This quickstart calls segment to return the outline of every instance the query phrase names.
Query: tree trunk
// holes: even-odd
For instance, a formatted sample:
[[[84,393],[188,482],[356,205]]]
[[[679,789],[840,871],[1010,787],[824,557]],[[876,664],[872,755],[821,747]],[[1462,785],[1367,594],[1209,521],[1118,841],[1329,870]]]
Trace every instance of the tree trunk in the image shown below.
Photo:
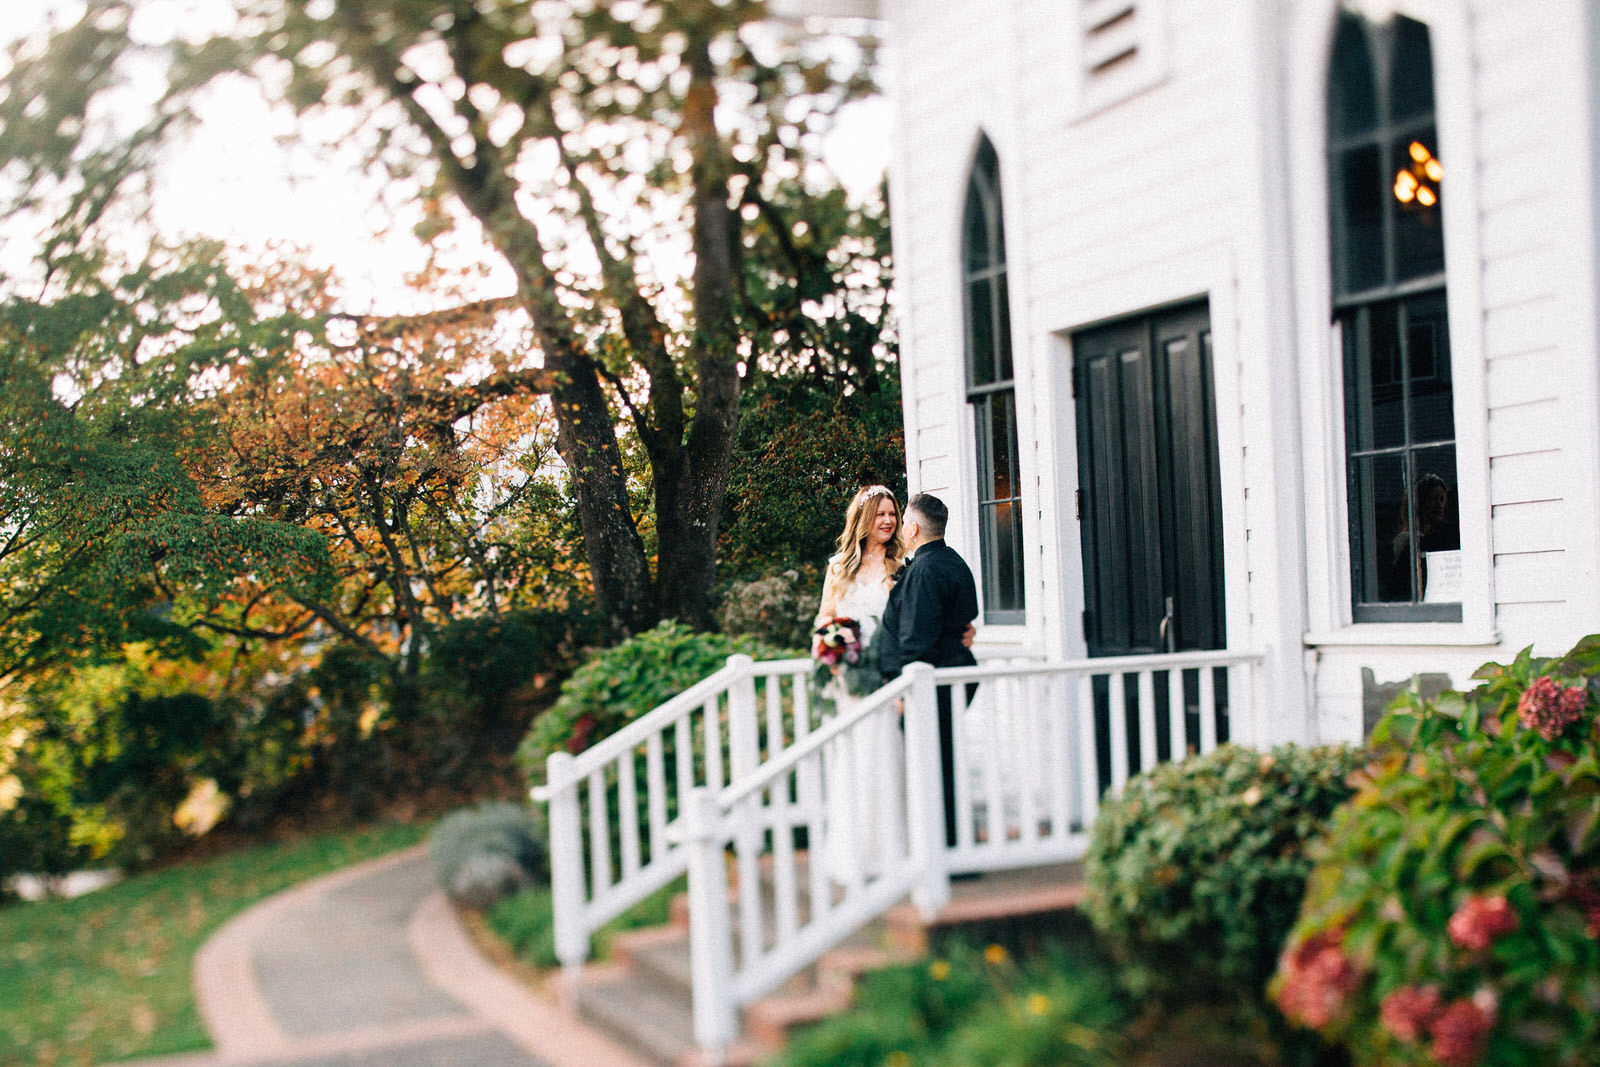
[[[694,417],[672,471],[656,469],[659,543],[656,596],[661,613],[700,628],[710,626],[710,592],[715,579],[717,538],[738,419],[739,381],[739,330],[734,308],[739,242],[738,218],[728,202],[731,157],[715,126],[715,70],[706,38],[692,39],[686,52],[692,80],[684,103],[683,130],[692,154],[695,335],[692,344],[697,400]]]
[[[615,428],[595,363],[582,351],[582,344],[556,294],[558,288],[532,224],[522,217],[508,188],[503,201],[495,194],[506,179],[490,180],[485,169],[461,171],[456,186],[458,193],[513,268],[519,280],[519,297],[528,311],[553,383],[550,394],[557,423],[557,449],[573,480],[586,556],[590,566],[597,604],[608,637],[619,638],[650,628],[657,618],[645,548],[633,520]]]

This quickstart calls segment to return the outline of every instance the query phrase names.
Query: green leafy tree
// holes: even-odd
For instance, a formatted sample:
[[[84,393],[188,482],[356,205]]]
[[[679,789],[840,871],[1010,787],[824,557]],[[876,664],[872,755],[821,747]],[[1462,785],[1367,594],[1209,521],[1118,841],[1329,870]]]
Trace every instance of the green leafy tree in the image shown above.
[[[219,604],[246,586],[266,584],[314,595],[329,580],[324,542],[316,533],[263,516],[219,514],[211,508],[181,457],[196,426],[173,399],[187,396],[194,380],[217,367],[219,358],[274,341],[283,323],[229,320],[218,309],[239,306],[242,297],[205,248],[124,272],[87,259],[58,264],[55,299],[9,298],[0,308],[0,532],[0,680],[44,671],[85,653],[114,650],[130,641],[150,641],[171,653],[191,653],[200,648],[189,622],[194,606]]]
[[[166,141],[189,122],[197,96],[221,74],[244,72],[303,114],[336,108],[359,119],[352,138],[428,214],[422,230],[431,235],[469,217],[514,271],[556,421],[556,446],[570,475],[598,607],[613,632],[639,632],[661,616],[708,622],[719,526],[738,420],[742,375],[760,360],[757,339],[783,333],[797,349],[817,341],[803,320],[833,319],[839,270],[786,287],[778,281],[817,257],[773,261],[764,286],[755,289],[741,264],[764,232],[802,252],[808,226],[788,215],[780,187],[816,178],[809,171],[828,112],[864,88],[869,57],[835,43],[806,44],[764,23],[765,5],[755,0],[524,3],[519,0],[235,0],[237,19],[216,34],[152,44],[130,32],[135,0],[89,0],[80,21],[15,54],[0,100],[0,156],[20,182],[20,200],[57,218],[44,258],[53,266],[103,219]],[[649,465],[656,568],[632,500],[618,422],[625,421]],[[164,70],[166,87],[139,121],[101,122],[104,102],[125,93],[135,71],[144,79]],[[776,316],[769,296],[789,292],[788,313]]]

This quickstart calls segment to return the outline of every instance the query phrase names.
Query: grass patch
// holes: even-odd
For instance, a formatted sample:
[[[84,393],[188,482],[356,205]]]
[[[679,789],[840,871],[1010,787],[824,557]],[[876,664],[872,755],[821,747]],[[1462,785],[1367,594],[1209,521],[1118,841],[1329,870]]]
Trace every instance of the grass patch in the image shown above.
[[[553,940],[552,894],[548,886],[534,886],[494,903],[483,915],[484,925],[488,932],[503,943],[518,960],[535,968],[546,969],[558,966]],[[593,952],[597,959],[609,959],[611,938],[625,930],[662,925],[669,921],[671,899],[684,890],[684,880],[678,879],[648,897],[595,933]]]
[[[425,833],[424,825],[367,828],[253,847],[144,874],[80,898],[21,904],[0,911],[0,1063],[48,1067],[89,1064],[209,1048],[191,989],[192,959],[206,938],[227,919],[258,900],[310,878],[417,843]]]

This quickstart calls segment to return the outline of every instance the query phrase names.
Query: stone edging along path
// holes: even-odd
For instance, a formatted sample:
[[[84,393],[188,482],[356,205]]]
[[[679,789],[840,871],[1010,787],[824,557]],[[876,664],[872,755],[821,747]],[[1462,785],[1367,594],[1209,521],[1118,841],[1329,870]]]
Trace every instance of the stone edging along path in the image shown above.
[[[645,1067],[636,1057],[587,1027],[485,959],[442,894],[434,886],[424,846],[418,846],[304,883],[262,901],[225,923],[203,946],[195,961],[194,982],[201,1017],[216,1047],[211,1052],[140,1062],[139,1067],[237,1067],[278,1064],[305,1067],[400,1063],[467,1062],[514,1067]]]

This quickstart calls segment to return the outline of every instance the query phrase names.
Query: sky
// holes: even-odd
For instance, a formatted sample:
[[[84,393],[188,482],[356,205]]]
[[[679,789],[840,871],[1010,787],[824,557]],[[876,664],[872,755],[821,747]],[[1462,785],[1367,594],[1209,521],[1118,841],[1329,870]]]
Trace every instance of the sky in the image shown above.
[[[275,242],[306,250],[313,264],[337,268],[353,310],[394,310],[406,276],[424,266],[425,252],[409,231],[413,220],[383,202],[383,184],[362,174],[355,151],[315,151],[304,145],[287,144],[296,122],[286,109],[272,109],[252,82],[239,78],[220,81],[202,108],[199,131],[168,151],[157,177],[153,222],[168,237],[210,236],[223,239],[247,252],[259,252]],[[826,161],[846,186],[864,195],[877,184],[887,161],[887,103],[872,101],[853,107],[827,142]],[[70,18],[78,7],[75,0],[0,0],[6,10],[0,25],[0,42],[10,41],[44,24],[49,17]],[[220,0],[143,0],[141,15],[152,35],[166,32],[174,24],[203,25]],[[462,263],[481,262],[490,268],[482,284],[485,296],[510,293],[515,287],[509,268],[465,231],[457,253]]]

